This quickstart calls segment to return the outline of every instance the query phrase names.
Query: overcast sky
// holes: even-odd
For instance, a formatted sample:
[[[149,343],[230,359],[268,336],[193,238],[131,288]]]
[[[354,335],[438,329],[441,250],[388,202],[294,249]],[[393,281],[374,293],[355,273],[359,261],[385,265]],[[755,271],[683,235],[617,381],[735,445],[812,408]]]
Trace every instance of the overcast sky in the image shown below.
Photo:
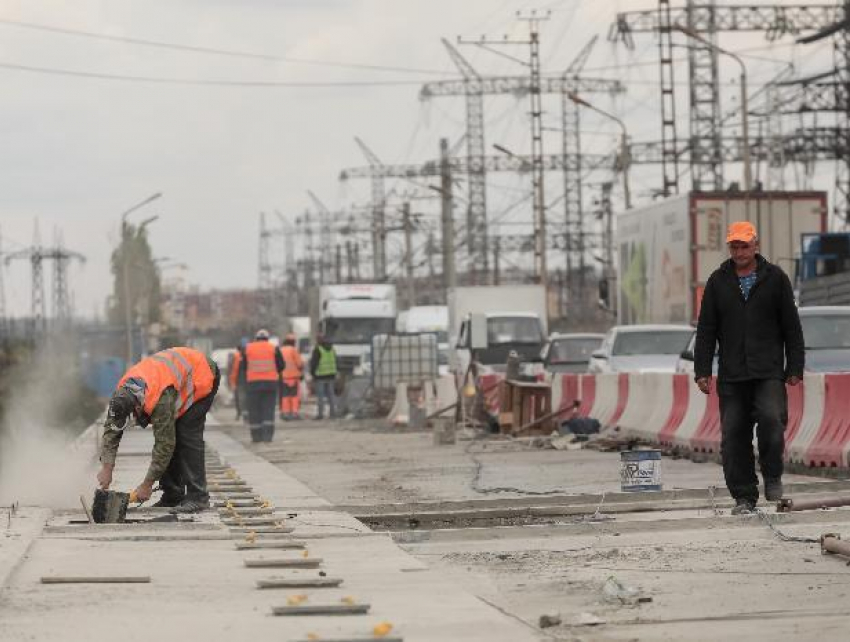
[[[463,99],[443,98],[424,105],[417,99],[420,82],[456,75],[439,38],[526,35],[528,29],[513,18],[516,10],[552,9],[541,35],[545,73],[562,71],[595,32],[602,36],[585,74],[621,78],[630,86],[626,97],[593,99],[626,118],[633,140],[658,139],[656,44],[651,36],[637,36],[633,53],[604,39],[617,10],[653,8],[656,0],[566,0],[559,2],[480,0],[5,0],[0,3],[0,20],[19,21],[63,29],[202,48],[266,54],[269,60],[153,47],[33,29],[0,22],[0,141],[0,227],[7,252],[31,243],[36,218],[44,245],[52,242],[55,228],[61,230],[66,246],[87,256],[86,266],[72,268],[71,283],[77,313],[88,316],[101,309],[112,284],[107,262],[118,237],[120,212],[158,191],[163,197],[130,217],[131,222],[159,214],[149,230],[155,254],[187,263],[186,279],[205,288],[254,287],[257,282],[258,212],[278,210],[291,218],[311,205],[305,191],[312,188],[332,209],[368,203],[368,183],[339,184],[339,169],[366,164],[352,137],[361,136],[386,163],[415,162],[434,158],[441,135],[456,141],[464,131]],[[790,60],[819,72],[811,52],[752,35],[723,39],[731,47],[759,48],[747,59],[753,84],[766,81]],[[501,97],[486,100],[487,143],[499,142],[521,153],[528,151],[528,101]],[[30,266],[19,261],[4,271],[7,305],[15,315],[29,311]],[[460,49],[483,74],[524,74],[524,66],[468,45]],[[492,177],[491,214],[529,191],[528,177]],[[610,152],[617,139],[609,124],[588,116],[585,149]],[[150,82],[138,78],[297,84],[293,86],[231,86]],[[724,108],[735,109],[734,67],[724,61]],[[639,170],[634,179],[638,200],[659,183],[656,173]],[[389,70],[284,62],[279,58],[393,67]],[[558,101],[547,97],[547,121],[558,126]],[[511,214],[517,222],[531,220],[526,206]],[[549,132],[546,150],[558,151],[558,134]],[[553,200],[560,191],[560,176],[548,179]],[[87,77],[79,74],[118,76],[127,80]],[[525,47],[508,51],[525,59]],[[679,66],[678,81],[685,82],[685,66]],[[327,86],[300,86],[296,83],[323,83]]]

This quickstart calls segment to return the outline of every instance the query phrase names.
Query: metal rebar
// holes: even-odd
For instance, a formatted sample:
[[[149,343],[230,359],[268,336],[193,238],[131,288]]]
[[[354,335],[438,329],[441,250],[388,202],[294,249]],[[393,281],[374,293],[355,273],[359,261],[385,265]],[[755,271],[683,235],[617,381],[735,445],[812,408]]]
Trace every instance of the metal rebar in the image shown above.
[[[846,506],[850,506],[850,497],[846,496],[834,496],[832,497],[824,498],[795,500],[791,498],[785,498],[780,500],[777,505],[777,512],[791,512],[818,509],[832,508]]]
[[[841,555],[850,558],[850,542],[841,541],[839,533],[826,533],[820,539],[821,549],[823,553],[829,553]]]

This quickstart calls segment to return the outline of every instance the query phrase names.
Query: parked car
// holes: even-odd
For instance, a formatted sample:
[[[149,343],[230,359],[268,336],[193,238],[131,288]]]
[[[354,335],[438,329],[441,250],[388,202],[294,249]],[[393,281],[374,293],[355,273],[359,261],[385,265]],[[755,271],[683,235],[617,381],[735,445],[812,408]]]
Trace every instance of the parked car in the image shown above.
[[[613,327],[605,336],[599,349],[592,353],[588,366],[588,372],[593,373],[645,372],[675,372],[677,361],[694,333],[693,327],[685,325],[629,325]]]
[[[541,353],[544,369],[551,373],[583,373],[587,372],[590,355],[599,348],[605,335],[597,333],[570,333],[560,334],[556,333],[550,336]]]
[[[799,308],[799,314],[803,331],[806,350],[806,371],[818,373],[831,372],[850,372],[850,306],[812,306]],[[694,374],[694,353],[695,333],[682,353],[676,367],[676,372]],[[716,355],[713,370],[716,375],[718,364],[718,360]]]
[[[813,306],[798,308],[803,330],[806,352],[806,371],[819,373],[828,372],[850,372],[850,306]]]
[[[675,372],[694,375],[694,354],[696,338],[696,332],[694,332],[686,347],[681,353],[677,362]],[[719,354],[715,353],[712,369],[715,376],[717,374],[719,361]]]

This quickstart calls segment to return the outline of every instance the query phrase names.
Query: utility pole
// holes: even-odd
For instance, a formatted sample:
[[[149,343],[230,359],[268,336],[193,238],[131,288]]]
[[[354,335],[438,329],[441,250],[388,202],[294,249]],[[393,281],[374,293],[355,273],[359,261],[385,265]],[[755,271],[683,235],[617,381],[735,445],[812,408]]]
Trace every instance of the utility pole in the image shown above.
[[[443,274],[444,288],[448,291],[453,289],[457,286],[456,275],[454,220],[453,208],[452,175],[449,154],[449,146],[448,139],[440,138],[440,172],[441,182],[440,186],[441,202],[441,227]]]
[[[415,293],[413,271],[412,222],[409,201],[405,201],[402,206],[402,210],[403,226],[405,242],[405,262],[407,297],[408,308],[413,307],[415,299]]]
[[[2,238],[2,234],[0,231],[0,342],[4,341],[9,336],[9,324],[7,315],[4,284],[3,273],[3,267],[4,263],[3,259]]]
[[[530,67],[531,83],[530,90],[531,112],[532,156],[533,161],[532,174],[534,197],[535,242],[535,254],[538,280],[545,288],[548,283],[548,271],[546,249],[546,209],[544,187],[542,118],[542,101],[540,80],[539,21],[548,19],[549,12],[542,18],[533,11],[525,16],[520,15],[519,19],[528,22],[530,35],[528,43],[530,47]]]
[[[470,43],[482,46],[513,45],[528,45],[530,54],[530,81],[529,88],[531,115],[533,208],[535,244],[534,253],[534,267],[537,281],[546,287],[548,279],[546,228],[546,210],[544,186],[544,161],[542,127],[542,105],[539,27],[541,22],[549,19],[551,12],[539,14],[534,10],[528,13],[517,12],[517,19],[529,23],[529,38],[525,40],[488,40],[484,38]]]
[[[375,153],[359,138],[355,136],[355,141],[367,160],[372,171],[372,222],[371,227],[373,259],[373,277],[376,282],[382,282],[386,280],[386,250],[385,246],[386,234],[386,198],[384,190],[384,182],[382,170],[383,165]]]

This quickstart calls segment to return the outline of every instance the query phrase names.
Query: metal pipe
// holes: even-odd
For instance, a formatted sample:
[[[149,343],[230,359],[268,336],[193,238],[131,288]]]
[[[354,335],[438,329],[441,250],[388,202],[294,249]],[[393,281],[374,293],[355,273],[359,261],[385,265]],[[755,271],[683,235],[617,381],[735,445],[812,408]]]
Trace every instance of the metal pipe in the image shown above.
[[[790,512],[850,506],[850,497],[845,496],[843,497],[834,497],[815,499],[808,499],[794,500],[791,498],[785,498],[780,500],[777,505],[777,512]]]
[[[841,555],[850,558],[850,542],[841,541],[839,534],[833,533],[828,533],[821,536],[821,547],[822,553],[829,553]]]

